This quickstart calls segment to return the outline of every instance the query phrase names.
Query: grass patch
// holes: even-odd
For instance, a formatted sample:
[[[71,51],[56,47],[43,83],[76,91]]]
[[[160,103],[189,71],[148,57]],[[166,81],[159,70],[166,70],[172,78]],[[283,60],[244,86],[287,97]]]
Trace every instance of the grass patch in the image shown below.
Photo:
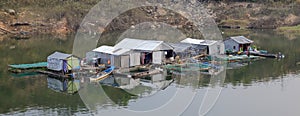
[[[246,29],[225,29],[221,31],[224,32],[224,37],[238,36],[242,35],[246,35],[250,34],[250,30]]]
[[[220,23],[220,25],[237,26],[240,26],[242,28],[246,28],[250,22],[247,20],[241,20],[229,19],[227,20],[222,20]]]
[[[284,32],[295,33],[300,33],[300,25],[296,25],[298,26],[290,26],[280,27],[276,29],[280,32]]]
[[[289,26],[281,27],[277,28],[277,32],[284,35],[286,37],[291,40],[298,38],[300,35],[300,25],[296,25],[298,26]]]

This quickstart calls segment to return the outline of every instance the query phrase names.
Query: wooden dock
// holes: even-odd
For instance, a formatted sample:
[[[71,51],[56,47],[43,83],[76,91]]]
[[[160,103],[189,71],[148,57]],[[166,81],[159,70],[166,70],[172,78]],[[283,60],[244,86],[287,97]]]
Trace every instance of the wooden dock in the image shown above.
[[[152,70],[141,72],[136,73],[132,74],[132,77],[140,77],[144,76],[157,74],[161,72],[162,71],[154,69]]]
[[[60,78],[71,78],[71,75],[65,75],[56,73],[51,71],[41,70],[37,70],[36,72],[47,75],[51,77]]]
[[[47,62],[38,62],[38,63],[24,64],[17,64],[7,65],[11,68],[16,69],[23,69],[21,70],[26,69],[31,69],[42,68],[46,68],[47,66]]]
[[[156,69],[154,69],[150,70],[141,72],[132,72],[134,73],[130,72],[126,72],[128,73],[116,71],[113,72],[113,75],[117,76],[121,76],[130,77],[137,78],[149,75],[152,75],[161,73],[161,71]]]
[[[8,67],[8,71],[15,73],[23,73],[34,72],[38,69],[45,69],[47,66],[47,62],[37,62],[39,63],[24,64],[16,64],[8,65],[9,69]]]
[[[230,56],[226,56],[220,57],[220,59],[226,61],[231,62],[235,62],[247,60],[258,60],[263,58],[264,57],[249,55],[251,56],[243,55],[234,55],[236,56],[231,55]]]

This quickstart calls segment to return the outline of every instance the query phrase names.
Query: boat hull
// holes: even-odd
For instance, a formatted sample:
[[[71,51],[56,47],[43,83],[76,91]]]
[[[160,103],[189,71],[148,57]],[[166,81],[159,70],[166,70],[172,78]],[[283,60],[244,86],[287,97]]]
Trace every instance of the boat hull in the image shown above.
[[[111,75],[114,70],[114,66],[111,66],[111,67],[101,72],[102,74],[101,75],[97,75],[95,78],[91,77],[90,76],[90,81],[93,82],[101,81],[102,80],[108,77],[109,77],[110,73]]]
[[[109,77],[109,75],[113,72],[108,73],[104,74],[105,75],[97,76],[96,78],[92,78],[91,76],[90,81],[93,82],[100,81],[108,77]]]

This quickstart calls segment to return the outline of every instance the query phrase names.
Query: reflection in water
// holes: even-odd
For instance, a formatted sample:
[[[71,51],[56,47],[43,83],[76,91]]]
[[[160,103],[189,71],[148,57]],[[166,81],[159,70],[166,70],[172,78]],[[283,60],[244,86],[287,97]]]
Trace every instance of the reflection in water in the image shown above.
[[[165,80],[165,78],[161,75],[163,74],[157,74],[150,77],[147,77],[135,79],[126,77],[110,76],[110,77],[103,80],[98,83],[92,83],[85,78],[82,78],[80,87],[81,86],[82,88],[79,92],[82,100],[83,100],[90,109],[95,110],[105,108],[103,109],[113,106],[124,106],[126,107],[130,105],[136,98],[140,99],[154,95],[157,92],[165,88],[170,85],[173,81],[172,79],[170,80]]]
[[[80,88],[80,84],[79,80],[73,79],[57,79],[52,77],[48,77],[47,80],[47,82],[48,88],[58,92],[67,92],[65,93],[72,94],[77,93]]]
[[[63,81],[61,81],[57,79],[49,77],[47,79],[48,84],[48,88],[54,90],[55,91],[62,92],[66,90],[67,86],[67,80]]]
[[[10,74],[6,70],[8,64],[28,63],[45,61],[46,57],[54,51],[58,51],[70,53],[73,40],[71,36],[66,39],[53,39],[53,35],[39,35],[27,40],[19,40],[5,39],[0,44],[0,114],[39,115],[65,115],[90,114],[86,107],[102,112],[103,110],[114,111],[110,109],[124,108],[141,111],[147,109],[152,109],[168,101],[175,94],[176,90],[183,88],[189,90],[198,92],[196,99],[202,99],[205,92],[203,92],[207,87],[211,85],[209,76],[205,75],[198,77],[193,77],[192,73],[185,75],[175,75],[164,77],[156,75],[152,78],[147,77],[140,79],[136,79],[120,77],[111,77],[98,83],[86,83],[86,80],[74,81],[72,88],[77,88],[80,86],[81,97],[77,94],[72,95],[54,91],[48,88],[49,84],[60,91],[65,89],[65,87],[58,87],[55,85],[63,86],[64,82],[51,79],[41,75],[32,76],[28,74],[25,76],[21,76]],[[293,115],[298,113],[295,108],[298,108],[297,104],[292,104],[297,102],[299,83],[299,78],[294,76],[286,76],[292,74],[299,75],[300,65],[296,65],[300,60],[300,39],[287,40],[285,37],[270,30],[255,30],[250,33],[248,37],[255,41],[254,45],[273,53],[283,52],[286,57],[280,60],[274,59],[267,59],[239,64],[228,64],[234,68],[227,70],[223,93],[221,94],[220,98],[215,107],[209,114],[214,115],[236,114],[241,115],[249,115],[244,113],[251,109],[250,115],[256,113],[264,115],[268,115],[273,114],[270,112],[289,111]],[[187,111],[185,115],[194,115],[191,113],[195,108],[191,107],[191,111]],[[66,85],[72,85],[70,80]],[[196,105],[202,101],[195,101]],[[9,49],[10,46],[15,46],[15,48]],[[262,113],[264,109],[267,113]],[[170,81],[174,78],[174,82]]]
[[[42,61],[46,61],[47,56],[54,51],[62,51],[70,53],[73,41],[72,36],[67,36],[68,39],[61,38],[57,38],[52,35],[36,35],[31,38],[25,40],[5,39],[0,42],[0,109],[0,115],[4,114],[19,115],[66,115],[81,114],[85,114],[89,112],[81,100],[78,94],[71,95],[58,92],[48,89],[47,80],[47,76],[42,75],[38,75],[34,73],[23,73],[13,74],[7,71],[7,65],[12,64],[18,64],[38,62]],[[14,46],[16,47],[9,47]]]

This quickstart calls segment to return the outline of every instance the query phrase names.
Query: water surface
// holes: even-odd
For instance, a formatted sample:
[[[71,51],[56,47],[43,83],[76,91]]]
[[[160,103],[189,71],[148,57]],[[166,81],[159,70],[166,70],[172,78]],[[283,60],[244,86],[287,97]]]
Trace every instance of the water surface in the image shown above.
[[[299,115],[300,95],[298,88],[300,88],[300,65],[296,65],[300,60],[300,38],[294,39],[289,39],[271,30],[253,30],[247,37],[255,41],[254,44],[260,48],[273,53],[281,52],[287,56],[283,59],[266,59],[257,61],[247,62],[245,66],[227,70],[224,88],[216,104],[208,114],[212,116],[217,115],[241,115],[248,116],[259,115],[263,116],[268,115]],[[61,38],[50,35],[37,35],[29,39],[24,40],[6,39],[0,42],[0,114],[41,115],[45,114],[58,115],[91,114],[78,94],[73,95],[55,91],[48,87],[47,76],[41,75],[27,76],[19,77],[12,74],[7,71],[7,64],[29,63],[43,61],[45,61],[47,56],[55,51],[71,53],[74,36],[61,37]],[[202,99],[210,78],[203,78],[197,79],[198,81],[191,84],[184,83],[184,77],[180,82],[176,79],[170,86],[163,90],[158,92],[150,86],[137,86],[134,91],[123,90],[109,86],[102,86],[103,90],[111,99],[96,95],[101,104],[95,109],[99,112],[111,112],[121,108],[140,110],[150,109],[154,106],[158,106],[167,101],[175,94],[174,90],[180,88],[184,88],[188,91],[199,91],[198,99]],[[194,115],[198,108],[191,107],[182,115]],[[134,95],[127,93],[136,93]]]

